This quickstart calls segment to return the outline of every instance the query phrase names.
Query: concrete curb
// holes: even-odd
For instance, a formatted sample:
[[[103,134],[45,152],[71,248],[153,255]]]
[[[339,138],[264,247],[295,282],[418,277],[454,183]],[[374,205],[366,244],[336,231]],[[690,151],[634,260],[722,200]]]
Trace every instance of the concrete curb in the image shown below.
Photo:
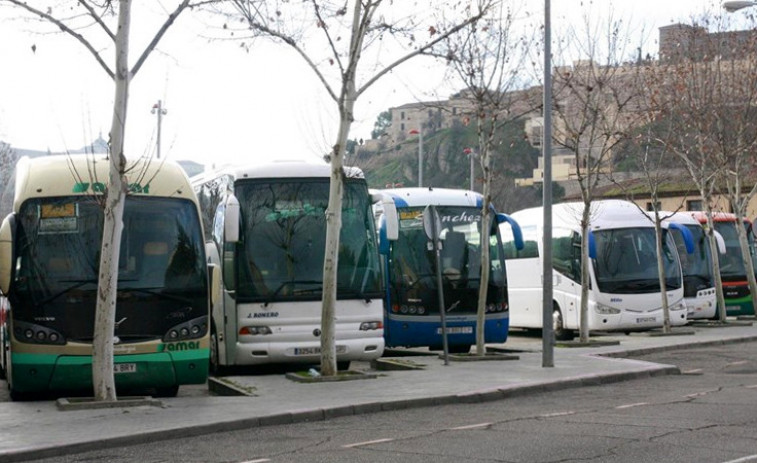
[[[577,376],[555,381],[542,381],[487,389],[460,394],[454,394],[422,398],[348,405],[334,407],[297,410],[276,414],[155,431],[137,433],[94,441],[15,450],[6,452],[0,452],[0,460],[7,463],[46,458],[95,450],[100,450],[152,441],[191,437],[219,432],[240,430],[258,427],[322,421],[338,417],[433,406],[472,403],[481,403],[565,389],[606,384],[636,379],[681,373],[677,366],[650,364],[648,368],[639,371]]]

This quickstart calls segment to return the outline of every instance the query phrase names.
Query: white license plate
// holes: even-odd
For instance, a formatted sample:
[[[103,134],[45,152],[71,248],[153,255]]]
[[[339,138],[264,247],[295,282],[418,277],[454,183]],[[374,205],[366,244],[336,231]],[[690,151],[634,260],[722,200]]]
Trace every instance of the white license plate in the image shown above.
[[[729,311],[738,311],[742,308],[740,306],[736,305],[728,305],[730,306],[726,306],[726,310]]]
[[[465,326],[463,327],[446,327],[446,334],[473,334],[473,326]],[[437,329],[437,335],[441,335],[442,331],[441,327]]]
[[[655,322],[657,318],[653,317],[638,317],[637,319],[636,317],[636,322],[639,323]]]
[[[307,347],[305,348],[294,348],[294,355],[318,355],[322,352],[320,347]],[[338,345],[336,348],[336,352],[337,354],[346,352],[346,346],[342,345]]]
[[[137,372],[136,363],[117,363],[115,364],[114,365],[114,373],[118,374],[121,373],[133,373]]]

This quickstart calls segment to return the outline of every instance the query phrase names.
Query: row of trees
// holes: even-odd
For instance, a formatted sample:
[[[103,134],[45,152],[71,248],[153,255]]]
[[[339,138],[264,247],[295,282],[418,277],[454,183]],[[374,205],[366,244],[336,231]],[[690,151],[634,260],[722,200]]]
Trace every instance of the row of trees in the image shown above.
[[[357,100],[379,80],[409,60],[424,55],[445,59],[452,73],[469,91],[477,133],[477,151],[482,169],[486,213],[492,197],[490,158],[500,148],[494,135],[502,126],[513,123],[523,116],[521,99],[532,92],[515,92],[531,79],[524,77],[541,39],[515,30],[515,15],[502,0],[419,2],[417,14],[407,14],[406,6],[380,0],[358,0],[346,2],[319,0],[300,2],[251,0],[181,0],[174,3],[160,28],[134,63],[129,57],[132,0],[51,2],[36,8],[21,0],[0,0],[53,24],[87,49],[114,84],[114,102],[110,138],[111,175],[104,200],[105,220],[94,347],[95,398],[115,401],[112,340],[122,211],[126,193],[125,178],[129,168],[124,143],[130,81],[180,15],[188,11],[221,21],[230,38],[244,41],[246,47],[254,47],[255,41],[265,37],[293,50],[312,70],[334,104],[330,109],[338,115],[339,125],[329,157],[332,168],[330,199],[327,214],[327,246],[323,274],[321,370],[324,375],[336,375],[334,310],[344,162]],[[723,178],[734,195],[742,195],[740,182],[753,167],[749,159],[752,94],[730,91],[747,77],[757,78],[746,60],[727,62],[705,53],[707,60],[687,58],[669,62],[637,63],[628,68],[614,52],[626,37],[615,22],[607,37],[597,37],[587,23],[586,34],[566,38],[562,43],[575,45],[573,57],[590,60],[586,66],[558,68],[552,111],[560,115],[553,141],[575,154],[582,200],[590,204],[598,176],[620,141],[629,139],[637,127],[667,120],[667,133],[649,132],[648,144],[683,158],[694,179],[702,181],[702,196],[707,204],[717,179]],[[98,45],[103,40],[86,34],[104,34],[115,57],[110,65]],[[743,216],[745,203],[753,193],[732,197],[735,211]],[[736,113],[744,112],[744,124],[738,125]],[[481,288],[487,288],[486,275],[482,275]],[[476,346],[481,354],[483,341]]]

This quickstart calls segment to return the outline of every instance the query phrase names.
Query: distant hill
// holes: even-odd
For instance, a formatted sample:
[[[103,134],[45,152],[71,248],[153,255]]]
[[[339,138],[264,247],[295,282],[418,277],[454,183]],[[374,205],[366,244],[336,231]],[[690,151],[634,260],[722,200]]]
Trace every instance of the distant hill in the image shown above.
[[[538,162],[539,150],[531,146],[525,138],[524,121],[520,120],[506,125],[499,130],[495,137],[496,150],[493,154],[491,165],[493,177],[493,201],[499,211],[508,212],[538,204],[541,198],[541,189],[535,187],[515,188],[514,178],[530,176]],[[463,150],[477,146],[477,133],[474,125],[453,124],[450,128],[424,134],[423,143],[423,187],[430,187],[470,189],[470,158]],[[358,166],[363,170],[370,187],[380,189],[395,186],[415,187],[418,183],[418,156],[419,140],[414,134],[399,141],[374,140],[358,148],[357,153],[347,157],[345,164]],[[479,160],[474,158],[474,190],[481,192],[481,169]]]

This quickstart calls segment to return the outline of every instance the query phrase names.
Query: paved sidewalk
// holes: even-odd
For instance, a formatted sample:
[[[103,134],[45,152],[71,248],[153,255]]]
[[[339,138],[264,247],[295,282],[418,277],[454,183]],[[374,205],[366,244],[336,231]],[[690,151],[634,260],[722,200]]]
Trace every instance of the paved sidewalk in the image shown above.
[[[646,334],[603,336],[596,339],[620,341],[619,345],[599,347],[554,348],[554,367],[542,368],[541,339],[513,335],[506,344],[493,346],[510,350],[517,360],[452,362],[446,367],[438,357],[414,357],[413,362],[426,365],[426,369],[411,371],[381,371],[378,378],[368,380],[307,384],[291,381],[282,374],[259,376],[235,376],[226,378],[256,395],[247,397],[202,396],[160,399],[161,406],[144,405],[126,408],[59,410],[54,401],[0,403],[0,462],[20,461],[119,445],[252,427],[320,420],[341,416],[432,405],[496,400],[518,395],[660,375],[680,373],[675,366],[650,363],[626,358],[635,354],[704,345],[757,341],[757,327],[749,325],[723,327],[683,327],[694,334],[667,336],[653,336]]]

